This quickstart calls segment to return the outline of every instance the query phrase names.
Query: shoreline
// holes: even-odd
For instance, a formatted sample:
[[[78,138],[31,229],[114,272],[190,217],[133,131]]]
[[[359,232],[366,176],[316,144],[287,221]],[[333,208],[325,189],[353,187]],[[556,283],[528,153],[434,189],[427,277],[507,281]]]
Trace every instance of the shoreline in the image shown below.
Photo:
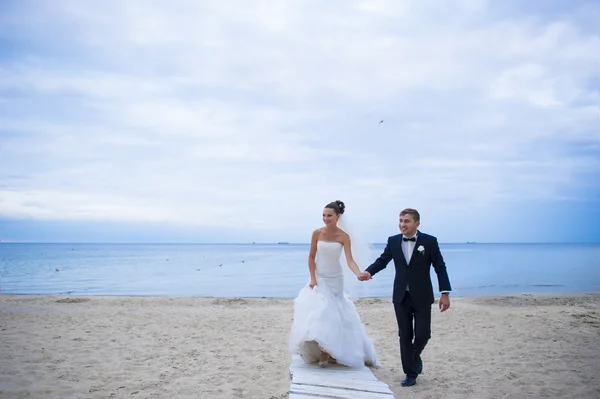
[[[55,294],[39,293],[7,293],[0,291],[0,297],[5,296],[25,297],[29,296],[36,297],[74,297],[79,296],[93,298],[147,298],[190,299],[229,299],[233,298],[250,299],[271,299],[292,300],[296,297],[288,296],[283,297],[267,296],[225,296],[195,295],[191,296],[165,295],[137,294],[106,294],[84,293],[59,293]],[[475,295],[462,295],[451,292],[451,298],[459,299],[471,299],[492,297],[523,296],[582,296],[600,294],[600,289],[595,290],[539,292],[537,291],[530,292],[506,293],[482,293]],[[365,296],[354,299],[357,301],[364,299],[379,299],[383,300],[388,299],[391,301],[391,296]],[[439,297],[440,293],[434,293],[435,300]]]
[[[89,398],[129,398],[197,397],[285,399],[290,386],[287,341],[293,315],[293,298],[222,297],[178,297],[0,294],[0,398],[84,397]],[[600,378],[596,372],[600,367],[600,292],[588,293],[511,294],[471,297],[454,297],[450,311],[440,313],[435,304],[432,309],[432,336],[423,355],[424,370],[415,387],[403,388],[396,322],[390,298],[359,298],[356,307],[376,348],[381,367],[372,370],[378,379],[388,384],[397,397],[430,398],[448,397],[565,398],[592,398],[600,396]]]

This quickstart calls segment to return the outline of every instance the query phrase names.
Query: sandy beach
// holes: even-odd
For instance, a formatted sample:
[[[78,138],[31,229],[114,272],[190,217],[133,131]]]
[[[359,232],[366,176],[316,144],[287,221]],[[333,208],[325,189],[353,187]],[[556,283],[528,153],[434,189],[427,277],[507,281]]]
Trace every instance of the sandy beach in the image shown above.
[[[0,398],[27,398],[287,398],[289,386],[287,340],[293,312],[292,299],[243,299],[189,298],[17,296],[0,295]],[[382,366],[372,372],[388,385],[399,398],[600,398],[600,294],[577,295],[526,295],[478,298],[454,298],[449,312],[433,312],[432,338],[423,356],[424,370],[415,387],[403,388],[396,326],[392,306],[387,299],[360,299],[357,307],[375,344]]]

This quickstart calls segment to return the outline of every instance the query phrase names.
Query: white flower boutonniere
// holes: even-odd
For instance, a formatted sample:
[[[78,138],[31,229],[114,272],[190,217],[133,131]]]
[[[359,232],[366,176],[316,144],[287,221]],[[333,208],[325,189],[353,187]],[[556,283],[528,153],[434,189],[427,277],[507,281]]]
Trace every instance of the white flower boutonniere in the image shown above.
[[[417,251],[421,254],[423,254],[425,249],[421,244],[417,249]]]

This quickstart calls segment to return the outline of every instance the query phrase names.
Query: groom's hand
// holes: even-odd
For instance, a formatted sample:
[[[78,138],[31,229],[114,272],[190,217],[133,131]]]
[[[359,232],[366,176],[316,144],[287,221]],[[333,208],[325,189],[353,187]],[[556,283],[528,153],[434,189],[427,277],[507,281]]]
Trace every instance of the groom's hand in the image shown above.
[[[442,293],[439,300],[439,307],[441,312],[443,312],[447,310],[450,306],[450,302],[449,295],[445,293]]]

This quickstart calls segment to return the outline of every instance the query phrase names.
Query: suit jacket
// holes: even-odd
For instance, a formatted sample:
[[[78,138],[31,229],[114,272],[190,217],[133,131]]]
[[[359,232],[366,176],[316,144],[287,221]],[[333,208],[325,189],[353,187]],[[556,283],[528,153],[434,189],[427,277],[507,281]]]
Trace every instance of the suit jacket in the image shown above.
[[[393,303],[402,303],[408,285],[410,292],[411,298],[416,306],[431,306],[434,302],[433,289],[430,274],[432,264],[437,275],[440,291],[452,291],[445,263],[438,245],[437,238],[419,231],[412,256],[408,265],[406,261],[402,249],[402,234],[389,237],[385,249],[378,259],[365,270],[373,276],[385,268],[392,259],[396,268],[393,293]],[[417,250],[421,245],[425,249],[421,252]]]

